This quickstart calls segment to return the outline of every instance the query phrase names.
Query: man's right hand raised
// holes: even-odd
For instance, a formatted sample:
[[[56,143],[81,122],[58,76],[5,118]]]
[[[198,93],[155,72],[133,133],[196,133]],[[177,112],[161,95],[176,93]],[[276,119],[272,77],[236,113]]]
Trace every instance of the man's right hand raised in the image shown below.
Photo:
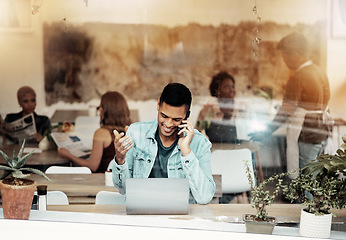
[[[126,135],[122,132],[120,133],[116,130],[113,131],[115,137],[114,139],[114,143],[116,155],[115,159],[118,165],[123,165],[125,162],[126,153],[134,146],[134,142],[133,144],[132,139],[130,136],[124,136]]]

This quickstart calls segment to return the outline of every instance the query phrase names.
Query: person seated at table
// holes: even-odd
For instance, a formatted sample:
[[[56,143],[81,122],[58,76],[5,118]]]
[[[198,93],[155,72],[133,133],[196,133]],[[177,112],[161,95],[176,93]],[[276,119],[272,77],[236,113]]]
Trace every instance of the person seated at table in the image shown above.
[[[235,90],[235,81],[232,75],[223,71],[213,76],[209,86],[210,95],[213,97],[213,101],[210,101],[204,105],[197,118],[196,128],[200,131],[204,130],[209,139],[212,143],[216,142],[239,143],[236,135],[235,120],[234,100],[236,91]]]
[[[114,91],[109,91],[102,95],[100,105],[98,109],[100,117],[100,127],[95,132],[93,138],[93,143],[91,153],[89,159],[79,158],[73,155],[65,148],[59,148],[58,151],[59,155],[68,159],[79,166],[85,166],[91,169],[92,172],[97,173],[103,173],[107,170],[109,163],[113,158],[115,154],[115,150],[113,142],[114,138],[113,130],[116,130],[120,132],[124,132],[131,122],[130,117],[130,111],[126,99],[121,93]]]
[[[198,116],[197,121],[196,128],[200,131],[207,128],[209,126],[206,126],[207,122],[213,120],[229,120],[233,117],[234,104],[234,100],[236,92],[235,89],[235,82],[234,77],[227,73],[223,71],[213,76],[211,82],[209,86],[210,95],[216,98],[217,102],[208,103],[204,105]]]
[[[17,99],[19,104],[22,109],[20,112],[7,114],[4,121],[7,123],[10,123],[15,121],[32,113],[33,113],[35,122],[36,129],[36,133],[33,139],[28,139],[29,141],[32,140],[36,142],[40,142],[42,140],[44,132],[51,127],[51,123],[49,118],[48,117],[43,115],[39,115],[35,112],[36,104],[36,94],[34,90],[30,87],[28,86],[22,86],[17,92]],[[10,135],[8,137],[11,139]]]
[[[126,134],[115,132],[115,139],[114,143],[116,151],[113,166],[113,182],[116,188],[125,195],[126,191],[126,178],[187,178],[189,181],[190,193],[190,203],[208,204],[213,197],[215,192],[215,184],[212,175],[210,163],[211,153],[211,144],[204,135],[194,129],[193,124],[188,120],[192,98],[190,90],[182,84],[178,83],[170,83],[164,88],[157,105],[158,114],[157,119],[150,121],[133,123],[129,128]]]
[[[236,93],[235,86],[235,78],[226,71],[221,71],[212,77],[209,87],[210,94],[213,98],[213,101],[205,104],[197,117],[197,129],[200,131],[204,130],[209,139],[213,143],[222,143],[239,144],[240,142],[237,135],[237,130],[235,124],[235,119],[239,113],[234,106],[234,102]],[[223,194],[218,203],[229,203],[235,198],[236,194]]]

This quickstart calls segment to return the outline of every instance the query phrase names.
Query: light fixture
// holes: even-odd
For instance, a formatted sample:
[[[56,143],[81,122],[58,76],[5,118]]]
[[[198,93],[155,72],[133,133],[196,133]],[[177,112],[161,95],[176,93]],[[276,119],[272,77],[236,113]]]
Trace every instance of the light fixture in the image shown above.
[[[32,15],[33,15],[39,12],[39,10],[41,7],[43,3],[43,0],[32,0]]]

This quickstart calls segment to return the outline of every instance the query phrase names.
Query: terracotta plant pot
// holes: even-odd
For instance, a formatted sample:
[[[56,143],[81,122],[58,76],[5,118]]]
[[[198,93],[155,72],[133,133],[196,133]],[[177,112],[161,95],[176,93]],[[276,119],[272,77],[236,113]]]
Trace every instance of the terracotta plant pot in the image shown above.
[[[317,215],[310,213],[306,212],[303,208],[301,211],[300,226],[299,231],[301,236],[305,237],[322,238],[328,238],[330,237],[332,218],[332,214]]]
[[[264,222],[265,221],[256,221],[252,219],[256,216],[255,215],[249,214],[245,214],[243,217],[244,223],[245,221],[246,232],[248,233],[267,234],[272,234],[274,228],[276,224],[276,218],[274,217],[268,217],[268,221]]]
[[[20,186],[12,185],[6,183],[5,179],[0,181],[0,185],[2,200],[3,213],[5,219],[21,219],[25,220],[29,219],[30,212],[33,198],[36,187],[36,182],[25,179],[28,181],[27,185]]]

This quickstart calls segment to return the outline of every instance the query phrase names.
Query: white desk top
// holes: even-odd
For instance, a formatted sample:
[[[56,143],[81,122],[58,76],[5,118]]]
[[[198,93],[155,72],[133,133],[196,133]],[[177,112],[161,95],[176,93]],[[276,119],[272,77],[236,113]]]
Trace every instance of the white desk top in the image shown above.
[[[91,240],[91,237],[102,237],[104,236],[115,237],[122,239],[126,237],[144,239],[206,239],[208,238],[213,239],[217,238],[222,239],[254,239],[258,240],[265,239],[296,239],[299,235],[298,228],[276,226],[272,235],[251,234],[245,233],[245,225],[241,223],[236,223],[220,222],[196,217],[188,220],[179,218],[179,216],[131,216],[106,214],[46,211],[43,212],[32,209],[29,220],[10,220],[0,219],[0,230],[2,236],[16,236],[16,239],[23,235],[27,239],[59,239],[77,237],[80,239],[84,237]],[[331,239],[346,239],[346,233],[333,231],[331,235]],[[0,218],[3,218],[3,212],[0,208]],[[309,239],[301,237],[300,239]]]

